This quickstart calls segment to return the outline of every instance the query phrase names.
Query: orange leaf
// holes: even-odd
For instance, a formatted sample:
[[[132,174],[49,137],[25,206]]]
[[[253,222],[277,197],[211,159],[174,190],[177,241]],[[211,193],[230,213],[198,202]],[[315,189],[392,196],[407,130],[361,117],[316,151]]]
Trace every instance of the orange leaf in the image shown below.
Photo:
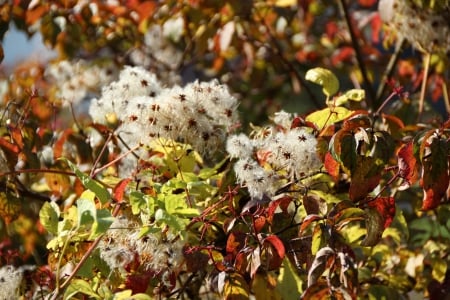
[[[409,142],[401,147],[398,152],[398,159],[399,175],[405,182],[408,187],[414,183],[417,179],[417,166],[416,168],[417,161],[413,153],[413,143]]]
[[[113,189],[114,200],[118,203],[122,203],[125,190],[128,184],[131,180],[130,178],[129,178],[121,180]]]
[[[331,177],[332,175],[333,180],[337,181],[339,177],[339,173],[340,165],[333,157],[330,152],[327,152],[325,155],[324,165],[326,170]]]
[[[29,26],[34,24],[49,10],[49,6],[44,4],[45,5],[40,5],[35,8],[30,10],[26,10],[25,21]]]

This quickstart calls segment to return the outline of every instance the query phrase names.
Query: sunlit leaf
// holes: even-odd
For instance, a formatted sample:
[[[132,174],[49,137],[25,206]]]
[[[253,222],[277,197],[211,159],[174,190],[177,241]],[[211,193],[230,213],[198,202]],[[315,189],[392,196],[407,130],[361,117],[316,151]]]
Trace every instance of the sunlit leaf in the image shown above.
[[[329,175],[332,176],[333,179],[337,181],[338,179],[340,167],[339,169],[340,164],[334,159],[330,152],[327,152],[325,156],[324,165],[325,168]]]
[[[114,300],[131,300],[129,299],[138,300],[150,300],[154,299],[150,296],[142,293],[133,294],[132,290],[123,290],[125,291],[116,292],[114,295]]]
[[[101,299],[99,295],[95,292],[88,282],[85,281],[80,279],[73,279],[70,283],[70,284],[67,288],[64,293],[63,299],[73,299],[76,294],[80,293],[90,297],[94,299]]]
[[[86,174],[80,171],[72,162],[65,158],[60,159],[67,163],[70,168],[76,175],[85,187],[95,193],[95,194],[98,198],[102,204],[104,204],[110,199],[110,195],[108,191],[103,186],[93,179],[91,178]]]
[[[297,5],[297,1],[295,0],[275,0],[274,3],[275,6],[282,7],[287,7]]]
[[[181,219],[169,213],[162,209],[158,209],[155,213],[155,220],[159,222],[162,222],[166,224],[176,231],[183,231],[186,225],[186,222],[185,222]]]
[[[113,189],[114,200],[119,203],[120,203],[123,201],[123,197],[125,192],[125,190],[128,184],[131,180],[130,178],[129,178],[121,180]]]
[[[328,97],[330,97],[336,93],[339,89],[339,82],[337,78],[330,70],[318,67],[308,70],[305,76],[306,80],[310,81],[322,86],[324,94]]]
[[[325,243],[325,241],[324,243],[325,238],[324,234],[322,230],[321,224],[316,224],[313,230],[312,240],[311,247],[311,251],[312,255],[316,255],[316,254],[319,250]]]
[[[432,271],[432,277],[440,283],[444,282],[446,276],[447,268],[448,270],[448,265],[446,260],[438,257],[434,257],[431,259]]]
[[[40,222],[48,232],[54,235],[58,235],[58,225],[60,213],[60,210],[58,206],[55,202],[45,202],[42,207],[39,213],[39,216]]]
[[[289,259],[284,259],[282,267],[280,269],[280,273],[278,277],[278,283],[276,287],[276,290],[282,299],[287,299],[294,298],[299,299],[302,292],[303,283]]]
[[[299,230],[300,230],[300,233],[303,233],[311,224],[311,223],[319,220],[323,220],[323,217],[319,215],[315,214],[309,214],[304,218]]]
[[[365,99],[365,90],[359,89],[352,89],[347,91],[343,94],[329,101],[331,105],[332,103],[336,106],[340,106],[346,103],[350,100],[351,101],[359,102]]]
[[[327,108],[313,112],[306,117],[307,121],[314,123],[317,128],[322,129],[332,124],[338,123],[338,122],[342,121],[351,115],[354,112],[343,107],[330,107],[332,108]]]
[[[70,188],[71,184],[69,176],[65,174],[51,173],[45,173],[44,177],[45,177],[47,183],[48,189],[49,187],[51,191],[57,195],[64,195]]]
[[[247,283],[244,278],[240,274],[236,273],[232,273],[227,276],[223,290],[224,300],[245,300],[249,299],[250,289]]]

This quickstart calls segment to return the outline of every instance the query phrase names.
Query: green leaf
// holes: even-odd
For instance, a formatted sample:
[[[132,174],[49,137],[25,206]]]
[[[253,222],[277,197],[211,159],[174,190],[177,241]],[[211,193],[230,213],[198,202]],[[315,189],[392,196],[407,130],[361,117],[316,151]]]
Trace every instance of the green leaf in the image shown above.
[[[322,129],[328,126],[336,123],[342,121],[350,116],[354,112],[343,107],[329,107],[324,109],[316,111],[310,114],[306,118],[306,120],[315,124],[317,128]]]
[[[88,175],[79,170],[76,165],[75,165],[69,160],[65,158],[61,158],[61,161],[62,160],[68,164],[71,170],[75,173],[78,178],[82,183],[84,187],[95,193],[95,194],[102,204],[104,204],[110,199],[110,195],[106,188],[104,187],[96,181],[88,176]]]
[[[181,210],[188,207],[186,203],[186,195],[187,194],[184,193],[180,194],[176,194],[164,195],[162,196],[165,208],[167,212],[167,213],[172,214],[176,213],[177,210]]]
[[[340,130],[334,134],[330,142],[329,147],[330,152],[335,160],[340,163],[346,173],[349,175],[358,167],[357,162],[357,151],[356,153],[357,144],[354,136],[351,132],[344,130]]]
[[[311,251],[312,255],[316,255],[316,254],[323,245],[325,245],[325,238],[323,233],[321,224],[317,224],[314,228],[312,236]]]
[[[339,82],[336,76],[332,72],[327,69],[321,68],[319,67],[308,70],[305,76],[306,80],[310,81],[322,86],[324,94],[328,97],[330,97],[336,93],[339,89]]]
[[[363,238],[362,237],[368,232],[366,230],[357,224],[348,224],[341,230],[339,232],[349,244],[350,244],[354,243]]]
[[[95,221],[96,215],[96,210],[94,198],[95,196],[92,192],[88,191],[85,191],[76,202],[78,215],[77,219],[78,221],[78,226],[79,228],[93,223]]]
[[[111,225],[114,221],[114,217],[112,216],[110,211],[106,209],[101,209],[96,211],[96,220],[93,225],[91,230],[91,234],[89,238],[90,239],[94,239],[103,234],[109,229]]]
[[[85,191],[80,197],[77,201],[78,215],[78,228],[89,226],[87,225],[92,225],[90,229],[91,233],[89,239],[94,239],[107,231],[114,220],[112,216],[110,211],[106,209],[101,209],[97,210],[95,205],[94,194],[89,191]]]
[[[373,284],[369,286],[368,294],[368,298],[369,300],[390,299],[399,299],[401,298],[399,294],[396,289],[382,285],[379,285]]]
[[[176,231],[181,231],[185,229],[186,224],[179,218],[173,215],[162,209],[158,209],[155,213],[155,220],[159,222],[162,222],[166,224]]]
[[[143,193],[136,191],[134,191],[130,193],[129,199],[132,211],[133,214],[136,215],[142,212],[146,213],[151,216],[154,214],[155,208],[155,198],[152,196],[143,194]]]
[[[96,293],[94,291],[87,281],[85,281],[80,279],[73,279],[70,284],[67,288],[64,294],[63,299],[73,299],[74,296],[79,293],[83,294],[95,299],[101,299],[101,297]]]
[[[278,283],[276,287],[276,290],[282,299],[290,299],[294,298],[299,299],[301,294],[303,291],[302,287],[303,283],[298,275],[296,270],[288,258],[283,260],[282,268],[280,268],[280,273],[278,277]]]
[[[58,206],[55,202],[45,202],[41,209],[39,213],[40,221],[40,222],[48,232],[54,235],[58,235],[58,223],[60,214],[60,210]]]

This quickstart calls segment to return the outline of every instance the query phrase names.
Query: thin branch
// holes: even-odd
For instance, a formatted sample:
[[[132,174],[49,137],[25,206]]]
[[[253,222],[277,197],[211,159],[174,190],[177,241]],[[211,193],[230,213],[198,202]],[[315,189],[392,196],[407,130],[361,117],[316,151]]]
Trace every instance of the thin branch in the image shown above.
[[[443,96],[446,109],[447,112],[450,117],[450,101],[448,92],[448,88],[447,84],[445,80],[443,80],[442,86],[443,92]]]
[[[427,84],[429,72],[429,70],[431,62],[431,53],[425,53],[424,56],[424,73],[422,81],[421,91],[419,101],[418,115],[417,120],[419,121],[422,115],[424,107],[425,97]]]
[[[375,93],[372,85],[369,78],[361,51],[360,46],[358,42],[358,39],[353,28],[350,15],[348,11],[348,8],[345,0],[339,0],[338,2],[340,10],[344,17],[349,31],[353,48],[354,49],[358,65],[363,78],[364,84],[368,92],[368,96],[369,96],[366,100],[368,107],[372,107],[373,102],[375,99]]]
[[[401,51],[405,43],[406,40],[402,35],[397,41],[394,52],[390,59],[386,68],[383,74],[379,84],[376,96],[376,103],[380,102],[386,89],[386,84],[388,80],[392,77],[396,65],[400,56]]]
[[[275,49],[270,48],[272,47],[267,47],[267,49],[275,54],[288,69],[290,73],[294,75],[294,76],[300,83],[307,93],[311,99],[316,108],[320,108],[323,106],[309,87],[306,83],[305,79],[302,76],[297,69],[293,66],[293,62],[287,59],[283,54],[285,52],[282,47],[278,40],[275,36],[271,27],[265,22],[264,17],[258,14],[260,18],[270,37],[271,42]]]

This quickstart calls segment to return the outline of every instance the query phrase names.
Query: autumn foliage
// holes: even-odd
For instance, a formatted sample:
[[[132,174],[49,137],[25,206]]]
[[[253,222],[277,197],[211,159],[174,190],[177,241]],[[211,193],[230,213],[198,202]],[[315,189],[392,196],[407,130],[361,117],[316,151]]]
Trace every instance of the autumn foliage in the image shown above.
[[[2,41],[12,25],[29,36],[39,35],[56,56],[48,61],[25,61],[13,66],[2,66],[0,116],[0,299],[250,299],[401,299],[411,297],[439,299],[450,293],[450,108],[448,79],[450,26],[443,21],[450,17],[450,1],[379,1],[318,1],[301,0],[245,1],[92,1],[11,1],[0,5],[0,37]]]

